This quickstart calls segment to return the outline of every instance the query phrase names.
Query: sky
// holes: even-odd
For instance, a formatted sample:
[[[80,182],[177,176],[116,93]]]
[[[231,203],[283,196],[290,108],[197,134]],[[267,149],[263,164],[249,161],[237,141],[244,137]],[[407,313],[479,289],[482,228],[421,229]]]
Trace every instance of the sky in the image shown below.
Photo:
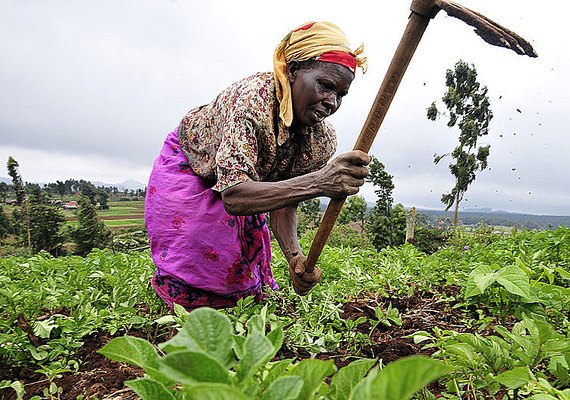
[[[286,2],[218,0],[203,1],[141,0],[64,1],[50,0],[1,0],[0,9],[0,162],[5,163],[10,155],[19,162],[22,178],[28,182],[52,182],[74,178],[118,184],[130,178],[145,184],[165,136],[174,129],[189,109],[210,102],[219,92],[237,80],[256,72],[272,70],[272,54],[277,44],[288,31],[310,20],[328,20],[342,27],[354,48],[363,43],[370,64],[366,74],[358,73],[339,111],[330,118],[339,136],[337,154],[352,150],[408,20],[410,1],[290,1]],[[441,12],[429,24],[369,153],[384,163],[387,172],[394,176],[394,201],[408,207],[443,209],[440,196],[452,189],[454,182],[448,168],[449,157],[434,165],[434,154],[450,153],[457,144],[458,130],[447,128],[445,116],[434,122],[426,119],[426,109],[435,100],[444,111],[445,72],[461,60],[475,66],[480,84],[487,87],[493,116],[488,135],[480,139],[480,144],[491,146],[488,170],[481,171],[469,188],[459,209],[491,209],[535,214],[570,215],[570,167],[568,126],[570,121],[570,61],[565,32],[567,3],[560,0],[537,3],[524,0],[464,0],[460,3],[479,12],[526,38],[540,56],[533,59],[485,43],[464,23]],[[368,183],[359,191],[370,203],[376,199],[374,188]],[[0,177],[8,177],[7,171],[0,170]]]

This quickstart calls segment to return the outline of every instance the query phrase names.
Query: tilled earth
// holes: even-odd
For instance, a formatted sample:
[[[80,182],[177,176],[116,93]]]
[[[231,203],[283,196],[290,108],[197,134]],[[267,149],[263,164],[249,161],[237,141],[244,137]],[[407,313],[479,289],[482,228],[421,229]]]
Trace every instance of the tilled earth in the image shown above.
[[[369,296],[362,300],[345,303],[342,310],[342,318],[355,320],[362,316],[375,320],[375,307],[380,306],[384,310],[391,305],[399,310],[403,326],[377,326],[370,336],[373,345],[362,349],[358,356],[381,359],[384,364],[406,356],[419,354],[430,355],[429,351],[423,350],[406,336],[421,330],[431,332],[434,326],[457,331],[469,331],[462,322],[460,313],[452,308],[453,304],[441,300],[440,294],[425,293],[407,298],[382,298],[374,299]],[[75,374],[67,373],[54,381],[62,390],[60,400],[75,400],[81,395],[84,399],[127,400],[139,398],[132,391],[124,386],[123,382],[143,375],[142,369],[112,361],[95,352],[114,338],[107,333],[101,332],[84,337],[84,344],[78,352],[76,359],[82,360],[79,372]],[[42,395],[44,389],[50,385],[45,376],[29,369],[14,369],[0,362],[0,380],[19,380],[23,383],[26,391],[25,400],[35,395]],[[336,352],[323,353],[315,356],[320,359],[332,359],[339,369],[354,359],[354,350],[340,345]],[[294,352],[284,345],[278,354],[278,358],[293,357],[299,359],[308,358],[310,354],[298,350]],[[12,389],[0,390],[0,399],[15,400],[16,396]],[[369,334],[372,327],[368,321],[357,327],[360,332]],[[460,288],[446,287],[446,292],[451,295],[457,294]],[[163,332],[160,341],[163,341],[174,332]],[[435,394],[441,389],[433,385],[429,387]],[[129,332],[129,334],[144,337],[140,332]]]

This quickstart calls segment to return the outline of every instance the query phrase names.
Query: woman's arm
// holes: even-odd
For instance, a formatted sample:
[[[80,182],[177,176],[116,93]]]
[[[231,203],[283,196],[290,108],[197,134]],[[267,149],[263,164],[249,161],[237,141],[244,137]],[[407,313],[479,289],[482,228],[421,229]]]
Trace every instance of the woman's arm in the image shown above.
[[[300,295],[306,295],[321,279],[321,270],[317,267],[310,273],[305,273],[305,266],[306,258],[303,254],[297,238],[296,216],[297,204],[270,212],[270,222],[273,233],[277,240],[289,264],[289,271],[295,292]]]
[[[292,258],[302,253],[297,236],[296,218],[297,210],[297,204],[275,210],[270,213],[270,223],[272,231],[284,254],[288,262],[290,262]]]
[[[266,182],[250,181],[240,183],[225,190],[221,193],[225,208],[228,213],[234,215],[252,215],[282,209],[289,206],[294,206],[303,201],[313,198],[323,196],[332,198],[345,197],[355,194],[364,183],[364,178],[369,174],[366,166],[370,160],[370,156],[360,151],[352,151],[339,156],[320,170],[304,175],[278,182]]]

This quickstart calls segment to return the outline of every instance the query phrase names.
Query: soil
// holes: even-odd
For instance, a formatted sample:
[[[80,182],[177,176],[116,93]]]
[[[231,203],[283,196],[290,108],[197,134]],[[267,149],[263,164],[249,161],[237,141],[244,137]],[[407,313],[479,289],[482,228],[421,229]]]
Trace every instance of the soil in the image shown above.
[[[419,354],[430,355],[429,351],[423,350],[406,336],[421,330],[431,332],[434,326],[457,331],[469,331],[462,322],[461,313],[452,307],[452,303],[441,301],[441,295],[434,293],[423,293],[407,298],[369,298],[348,302],[343,305],[342,318],[355,320],[361,316],[375,320],[375,307],[380,306],[383,310],[387,310],[389,304],[398,309],[402,320],[402,326],[390,326],[378,325],[370,335],[371,326],[368,321],[358,326],[357,330],[370,336],[373,345],[362,349],[358,356],[381,359],[384,365],[402,357]],[[84,337],[84,344],[75,358],[83,361],[77,374],[67,373],[54,381],[62,390],[60,400],[76,400],[79,395],[84,399],[101,400],[129,400],[138,398],[132,391],[124,386],[123,382],[143,376],[142,369],[115,362],[95,352],[114,338],[107,333],[101,332]],[[49,382],[44,375],[25,368],[17,370],[6,365],[0,359],[0,380],[19,380],[24,383],[26,392],[25,399],[37,395],[42,396],[43,390],[49,386]],[[334,352],[323,353],[315,356],[320,359],[332,359],[339,369],[354,360],[354,349],[342,345]],[[285,343],[276,358],[294,358],[298,360],[311,356],[305,352],[293,352]],[[11,389],[2,389],[0,393],[0,399],[9,400],[16,400],[15,392]],[[446,287],[445,291],[452,296],[458,294],[459,288]],[[169,333],[163,331],[158,342],[162,342]],[[438,393],[439,388],[433,385],[429,387],[433,393]],[[141,332],[133,331],[130,335],[145,337]]]

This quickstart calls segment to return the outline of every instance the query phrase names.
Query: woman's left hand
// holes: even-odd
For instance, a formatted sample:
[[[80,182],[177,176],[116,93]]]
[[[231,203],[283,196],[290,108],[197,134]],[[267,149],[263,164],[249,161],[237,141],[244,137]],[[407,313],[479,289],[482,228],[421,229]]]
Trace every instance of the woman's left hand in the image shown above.
[[[293,286],[296,293],[304,297],[321,279],[322,271],[317,267],[310,273],[305,272],[306,257],[303,255],[297,255],[291,259],[289,263],[289,271],[293,281]]]

